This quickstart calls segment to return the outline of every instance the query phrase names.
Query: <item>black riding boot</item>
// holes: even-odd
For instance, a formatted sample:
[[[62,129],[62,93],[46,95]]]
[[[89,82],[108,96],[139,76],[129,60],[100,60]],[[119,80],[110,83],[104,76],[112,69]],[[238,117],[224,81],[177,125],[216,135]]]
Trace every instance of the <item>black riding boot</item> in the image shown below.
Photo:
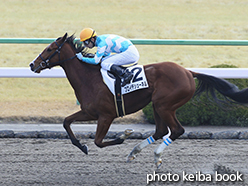
[[[124,69],[116,65],[112,65],[110,69],[110,71],[117,75],[121,78],[123,78],[122,86],[123,88],[126,84],[130,83],[131,79],[133,78],[133,74],[127,70]]]

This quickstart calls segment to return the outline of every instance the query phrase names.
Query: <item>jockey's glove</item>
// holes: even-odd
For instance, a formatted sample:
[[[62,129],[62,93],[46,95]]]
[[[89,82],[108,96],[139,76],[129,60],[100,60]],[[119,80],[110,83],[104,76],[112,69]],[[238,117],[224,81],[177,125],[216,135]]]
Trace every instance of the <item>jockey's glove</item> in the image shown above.
[[[87,53],[84,57],[93,58],[95,57],[95,54],[91,53]]]
[[[77,53],[76,55],[79,60],[82,60],[83,56],[82,53]]]

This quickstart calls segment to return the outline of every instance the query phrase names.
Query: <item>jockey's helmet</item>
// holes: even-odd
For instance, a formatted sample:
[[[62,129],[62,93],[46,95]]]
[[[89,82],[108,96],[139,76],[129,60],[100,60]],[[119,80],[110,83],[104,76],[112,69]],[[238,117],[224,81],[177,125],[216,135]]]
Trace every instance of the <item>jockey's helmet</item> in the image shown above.
[[[81,31],[80,36],[80,41],[82,41],[82,42],[92,38],[93,37],[97,36],[97,33],[91,28],[85,28]]]

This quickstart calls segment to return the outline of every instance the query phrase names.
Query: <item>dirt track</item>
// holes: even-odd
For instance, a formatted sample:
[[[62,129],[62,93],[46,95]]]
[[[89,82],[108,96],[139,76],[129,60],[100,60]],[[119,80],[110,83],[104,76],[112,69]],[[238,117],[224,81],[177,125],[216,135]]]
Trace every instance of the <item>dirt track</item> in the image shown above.
[[[155,169],[153,162],[153,151],[158,144],[153,144],[143,150],[139,156],[131,163],[126,163],[126,157],[133,148],[141,140],[126,140],[124,144],[101,149],[96,147],[91,139],[83,140],[89,147],[89,155],[85,155],[71,144],[69,140],[53,139],[28,139],[6,138],[0,140],[1,149],[0,158],[0,185],[51,185],[66,186],[71,185],[75,186],[80,185],[108,185],[146,185],[147,181],[147,174],[152,174]],[[247,158],[248,140],[177,140],[170,146],[166,150],[163,155],[163,165],[157,174],[161,175],[169,173],[180,175],[180,182],[153,182],[149,185],[215,185],[216,181],[206,182],[192,182],[188,181],[182,182],[182,177],[183,171],[194,174],[199,171],[204,174],[213,174],[216,170],[223,174],[228,173],[233,173],[238,171],[243,174],[242,179],[245,181],[232,183],[218,182],[217,185],[248,185],[248,160]]]

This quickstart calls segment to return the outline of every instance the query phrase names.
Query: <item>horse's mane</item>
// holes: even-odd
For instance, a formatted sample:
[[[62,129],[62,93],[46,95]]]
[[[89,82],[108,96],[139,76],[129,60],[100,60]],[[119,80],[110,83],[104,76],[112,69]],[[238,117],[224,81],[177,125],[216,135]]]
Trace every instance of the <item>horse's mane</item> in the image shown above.
[[[68,37],[67,36],[66,42],[70,44],[71,46],[76,52],[77,53],[81,52],[84,56],[85,55],[89,52],[87,52],[87,48],[84,46],[82,42],[79,41],[81,40],[75,39],[77,38],[73,35],[75,34],[72,35]]]

